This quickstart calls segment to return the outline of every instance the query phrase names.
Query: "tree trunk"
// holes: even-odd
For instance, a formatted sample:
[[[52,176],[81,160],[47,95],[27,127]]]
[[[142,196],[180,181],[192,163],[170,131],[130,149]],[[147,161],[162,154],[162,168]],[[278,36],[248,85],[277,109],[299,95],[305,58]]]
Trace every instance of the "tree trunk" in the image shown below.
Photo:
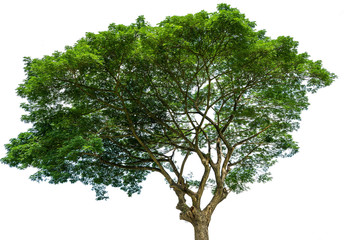
[[[208,229],[211,218],[211,213],[204,211],[202,211],[193,207],[190,207],[187,212],[183,213],[180,214],[180,219],[184,220],[192,224],[194,229],[195,239],[196,240],[209,240],[209,238]]]
[[[193,202],[193,206],[190,207],[186,204],[185,193],[176,189],[175,191],[178,197],[179,201],[176,208],[181,211],[180,215],[180,219],[188,222],[192,224],[194,228],[195,240],[209,240],[208,228],[211,220],[211,217],[216,207],[221,201],[225,199],[229,192],[222,188],[218,188],[209,204],[201,211],[200,204],[200,200],[194,197]]]
[[[209,240],[208,230],[208,226],[209,224],[205,222],[196,222],[198,223],[193,223],[195,235],[195,240]]]

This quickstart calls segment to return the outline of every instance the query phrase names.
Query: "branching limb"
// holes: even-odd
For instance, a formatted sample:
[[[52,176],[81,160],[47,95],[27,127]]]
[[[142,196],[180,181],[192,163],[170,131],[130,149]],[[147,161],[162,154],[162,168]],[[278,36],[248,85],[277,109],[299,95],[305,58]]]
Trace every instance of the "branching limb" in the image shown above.
[[[199,186],[197,193],[197,199],[201,199],[201,198],[203,194],[205,189],[206,183],[209,177],[211,169],[209,165],[209,159],[202,159],[201,161],[203,164],[204,168],[204,172],[201,180]],[[197,200],[195,208],[196,207],[200,208],[200,201],[198,201]],[[210,158],[210,156],[207,157]]]
[[[186,163],[189,156],[190,156],[190,152],[189,150],[186,154],[186,155],[183,161],[182,162],[179,175],[180,176],[178,180],[179,183],[183,183],[183,174],[185,166]]]
[[[254,152],[259,148],[259,144],[258,146],[256,146],[245,156],[241,159],[233,163],[229,162],[228,167],[231,167],[239,164],[243,162]]]
[[[100,162],[106,165],[119,168],[121,169],[134,170],[145,171],[160,172],[160,169],[154,167],[142,166],[136,166],[124,165],[116,163],[111,162],[103,159],[101,156],[101,155],[93,153],[82,153],[82,155],[90,156],[96,158]]]
[[[236,148],[237,146],[242,144],[256,137],[267,130],[269,128],[273,125],[271,124],[268,125],[268,126],[263,129],[259,132],[245,139],[238,142],[233,145],[233,148]]]
[[[204,113],[196,106],[195,106],[198,113],[199,114],[204,117],[205,117],[205,119],[211,123],[216,130],[219,136],[224,143],[228,149],[232,148],[231,144],[229,143],[221,131],[220,127],[208,116]]]

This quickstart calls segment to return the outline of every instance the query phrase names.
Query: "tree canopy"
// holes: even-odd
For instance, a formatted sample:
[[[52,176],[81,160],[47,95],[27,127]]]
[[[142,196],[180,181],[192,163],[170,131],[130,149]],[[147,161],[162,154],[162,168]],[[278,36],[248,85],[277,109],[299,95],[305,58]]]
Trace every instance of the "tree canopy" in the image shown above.
[[[36,181],[46,180],[50,183],[79,182],[92,185],[99,199],[106,198],[106,186],[120,188],[130,195],[140,192],[142,183],[150,172],[161,173],[179,198],[178,208],[182,213],[182,219],[190,221],[189,208],[183,196],[188,195],[197,210],[200,206],[200,200],[206,186],[212,187],[214,197],[205,209],[211,211],[231,192],[239,193],[247,189],[250,183],[270,181],[271,177],[268,169],[281,157],[290,157],[298,151],[298,146],[291,134],[299,128],[300,115],[309,105],[307,94],[329,85],[334,81],[335,75],[323,68],[321,61],[312,61],[307,53],[297,53],[298,42],[289,37],[281,36],[275,39],[266,36],[264,30],[255,30],[256,25],[236,9],[221,3],[216,12],[210,13],[204,11],[194,14],[168,17],[156,26],[149,25],[142,15],[130,26],[111,24],[106,32],[88,33],[73,45],[42,58],[24,58],[26,78],[17,89],[17,94],[27,101],[20,106],[28,112],[21,119],[33,125],[29,130],[10,140],[6,147],[8,152],[1,162],[20,169],[33,167],[39,170],[29,178]],[[186,167],[189,161],[199,161],[203,167],[203,175],[198,179],[191,178]]]

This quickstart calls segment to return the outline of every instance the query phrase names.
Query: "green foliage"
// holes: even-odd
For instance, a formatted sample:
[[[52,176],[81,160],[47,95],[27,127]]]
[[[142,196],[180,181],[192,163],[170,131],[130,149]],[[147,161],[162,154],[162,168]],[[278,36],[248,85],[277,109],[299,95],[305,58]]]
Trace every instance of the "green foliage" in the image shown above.
[[[309,106],[307,92],[314,93],[320,88],[330,85],[336,76],[322,67],[321,62],[309,60],[309,54],[297,52],[298,43],[289,37],[268,38],[263,30],[255,30],[256,23],[250,21],[236,9],[221,3],[215,13],[202,12],[187,15],[168,17],[155,27],[148,25],[142,15],[130,26],[111,24],[107,30],[96,34],[88,33],[73,46],[67,46],[63,52],[57,52],[39,59],[24,58],[27,77],[17,90],[17,94],[28,101],[21,106],[28,112],[21,119],[32,124],[32,128],[13,139],[6,146],[8,153],[0,162],[22,169],[32,166],[39,170],[30,178],[34,180],[47,180],[51,183],[76,182],[93,185],[99,199],[106,198],[105,186],[119,187],[130,195],[141,190],[140,184],[149,172],[154,171],[162,173],[170,184],[182,181],[182,170],[171,151],[199,157],[205,168],[210,166],[214,170],[217,181],[208,179],[187,181],[193,186],[201,187],[204,180],[218,185],[225,184],[233,191],[240,192],[248,188],[247,183],[265,182],[271,179],[268,170],[276,161],[277,157],[290,157],[298,151],[298,147],[291,137],[291,133],[299,128],[300,112]],[[219,169],[227,169],[222,184]],[[215,147],[219,153],[215,162]],[[221,168],[216,168],[216,164],[223,164]]]

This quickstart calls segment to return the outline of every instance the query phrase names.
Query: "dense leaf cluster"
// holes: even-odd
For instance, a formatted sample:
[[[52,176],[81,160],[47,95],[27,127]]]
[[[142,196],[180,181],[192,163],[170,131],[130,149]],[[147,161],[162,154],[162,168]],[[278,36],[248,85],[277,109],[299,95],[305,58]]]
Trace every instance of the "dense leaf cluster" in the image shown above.
[[[128,26],[111,24],[108,30],[96,34],[88,33],[73,46],[39,59],[24,58],[27,77],[17,90],[19,95],[28,101],[21,106],[29,113],[23,117],[23,121],[32,123],[32,128],[13,139],[6,146],[8,153],[0,162],[22,169],[32,166],[39,170],[31,178],[35,180],[47,180],[51,183],[75,182],[80,181],[94,186],[99,199],[105,197],[104,186],[120,187],[130,195],[141,190],[140,184],[151,171],[160,172],[173,187],[191,195],[188,185],[197,185],[200,193],[206,184],[213,183],[216,189],[226,187],[230,190],[240,192],[247,189],[247,183],[267,181],[271,179],[268,170],[278,157],[288,157],[297,152],[298,147],[290,134],[299,128],[300,113],[309,106],[307,93],[331,84],[335,76],[323,68],[320,61],[312,61],[306,53],[298,54],[297,49],[298,43],[289,37],[268,38],[263,30],[257,31],[254,24],[236,9],[221,3],[215,13],[203,12],[188,15],[168,17],[156,26],[149,26],[141,16],[134,24]],[[204,167],[204,176],[197,180],[184,181],[184,169],[189,157],[198,158]],[[209,174],[209,170],[213,170],[213,180]]]

